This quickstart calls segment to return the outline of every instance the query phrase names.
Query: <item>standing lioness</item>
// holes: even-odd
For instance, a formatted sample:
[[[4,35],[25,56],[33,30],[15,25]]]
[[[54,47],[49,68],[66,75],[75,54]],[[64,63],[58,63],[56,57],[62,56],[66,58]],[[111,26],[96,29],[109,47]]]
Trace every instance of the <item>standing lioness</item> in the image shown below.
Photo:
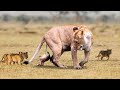
[[[54,65],[59,66],[57,67],[62,67],[63,69],[64,65],[60,64],[59,61],[60,56],[66,51],[71,51],[71,52],[73,63],[74,68],[79,69],[83,67],[84,65],[88,60],[88,59],[90,52],[92,41],[92,34],[90,30],[85,26],[81,25],[82,26],[62,26],[54,27],[47,32],[43,37],[36,50],[33,56],[29,61],[26,61],[23,63],[27,64],[33,61],[33,60],[41,48],[44,42],[46,42],[46,43],[51,50],[52,50],[53,54],[50,58],[50,59]],[[85,57],[84,58],[80,63],[78,63],[77,54],[77,50],[84,50]]]

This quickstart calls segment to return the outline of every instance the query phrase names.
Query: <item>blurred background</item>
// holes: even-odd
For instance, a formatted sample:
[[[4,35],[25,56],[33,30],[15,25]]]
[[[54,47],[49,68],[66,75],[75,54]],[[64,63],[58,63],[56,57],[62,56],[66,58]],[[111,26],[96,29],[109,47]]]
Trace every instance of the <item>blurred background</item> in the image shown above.
[[[96,23],[100,22],[111,23],[120,23],[120,11],[0,11],[0,21],[7,22],[12,22],[10,21],[14,22],[18,21],[26,24],[32,22],[54,22],[52,23],[59,22],[71,22],[86,23]]]

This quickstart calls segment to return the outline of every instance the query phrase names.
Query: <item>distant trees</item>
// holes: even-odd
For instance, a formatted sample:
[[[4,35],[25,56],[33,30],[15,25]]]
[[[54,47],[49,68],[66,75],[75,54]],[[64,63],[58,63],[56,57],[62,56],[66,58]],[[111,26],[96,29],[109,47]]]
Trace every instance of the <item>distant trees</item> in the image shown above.
[[[4,21],[8,22],[9,21],[13,20],[13,16],[12,16],[8,14],[5,14],[1,16],[1,20]]]
[[[68,13],[69,15],[69,11],[49,11],[50,15],[52,16],[52,20],[55,21],[60,20],[62,17],[63,16],[67,15]]]
[[[31,21],[36,22],[40,22],[50,20],[46,17],[42,16],[30,16],[22,14],[23,15],[16,16],[12,16],[8,14],[3,14],[5,15],[0,16],[0,20],[6,22],[14,21],[21,22],[25,24],[29,23]]]
[[[20,21],[25,23],[26,25],[30,20],[31,18],[29,16],[25,15],[21,15],[17,17],[17,21]]]
[[[49,12],[52,17],[53,21],[57,21],[62,18],[63,15],[64,17],[70,14],[72,14],[73,15],[72,20],[74,20],[76,22],[84,22],[92,20],[93,19],[89,17],[89,13],[92,13],[90,12],[97,14],[100,12],[98,11],[55,11],[57,12],[53,11],[49,11]],[[69,20],[70,20],[70,19],[69,18]]]
[[[115,15],[109,15],[111,16],[106,15],[102,15],[98,17],[97,18],[97,22],[106,22],[104,23],[109,22],[117,22],[116,17],[115,19]]]
[[[43,16],[30,16],[22,14],[23,15],[16,16],[12,16],[8,14],[3,14],[5,15],[0,16],[0,20],[5,22],[14,21],[23,22],[25,24],[29,23],[30,21],[35,22],[45,22],[43,21],[50,22],[48,21],[52,22],[50,21],[55,22],[53,21],[60,22],[58,21],[62,22],[60,21],[64,22],[62,21],[69,22],[74,22],[72,21],[77,22],[87,22],[91,23],[92,22],[97,22],[95,21],[100,22],[120,22],[119,19],[120,21],[120,16],[116,17],[114,14],[108,15],[106,15],[102,14],[104,15],[100,15],[98,14],[102,11],[49,11],[50,16],[49,17]],[[94,18],[96,17],[90,17],[90,14],[92,13],[98,17]]]

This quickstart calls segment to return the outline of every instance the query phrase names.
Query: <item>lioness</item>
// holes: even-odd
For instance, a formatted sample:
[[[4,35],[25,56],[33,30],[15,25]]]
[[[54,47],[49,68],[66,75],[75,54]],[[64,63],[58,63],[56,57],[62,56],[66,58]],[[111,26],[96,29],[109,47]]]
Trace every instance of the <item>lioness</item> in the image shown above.
[[[64,68],[65,66],[59,63],[59,59],[62,54],[66,51],[71,51],[72,58],[73,62],[73,65],[75,69],[81,69],[88,60],[88,59],[90,52],[92,44],[92,33],[86,26],[82,25],[78,26],[71,25],[67,26],[60,26],[51,28],[43,37],[36,50],[34,54],[30,60],[29,61],[25,61],[24,64],[27,64],[33,61],[35,57],[41,48],[44,42],[46,42],[46,43],[53,53],[53,54],[50,58],[51,61],[55,66]],[[77,50],[84,50],[85,57],[84,58],[80,63],[78,63],[77,54]],[[81,47],[82,45],[82,49]]]
[[[16,63],[21,65],[23,60],[28,58],[28,52],[19,52],[19,54],[12,53],[8,54],[4,54],[1,61],[4,62],[9,65],[9,64],[13,64]]]

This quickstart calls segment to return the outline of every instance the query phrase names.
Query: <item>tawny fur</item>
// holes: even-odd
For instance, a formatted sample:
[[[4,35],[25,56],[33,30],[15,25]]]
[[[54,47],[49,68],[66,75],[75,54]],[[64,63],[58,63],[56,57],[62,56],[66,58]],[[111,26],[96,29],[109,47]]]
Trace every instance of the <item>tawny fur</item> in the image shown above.
[[[11,64],[15,64],[16,63],[20,65],[21,65],[23,60],[28,58],[28,52],[19,52],[18,54],[16,53],[4,54],[2,58],[1,62],[3,62],[9,65]]]

